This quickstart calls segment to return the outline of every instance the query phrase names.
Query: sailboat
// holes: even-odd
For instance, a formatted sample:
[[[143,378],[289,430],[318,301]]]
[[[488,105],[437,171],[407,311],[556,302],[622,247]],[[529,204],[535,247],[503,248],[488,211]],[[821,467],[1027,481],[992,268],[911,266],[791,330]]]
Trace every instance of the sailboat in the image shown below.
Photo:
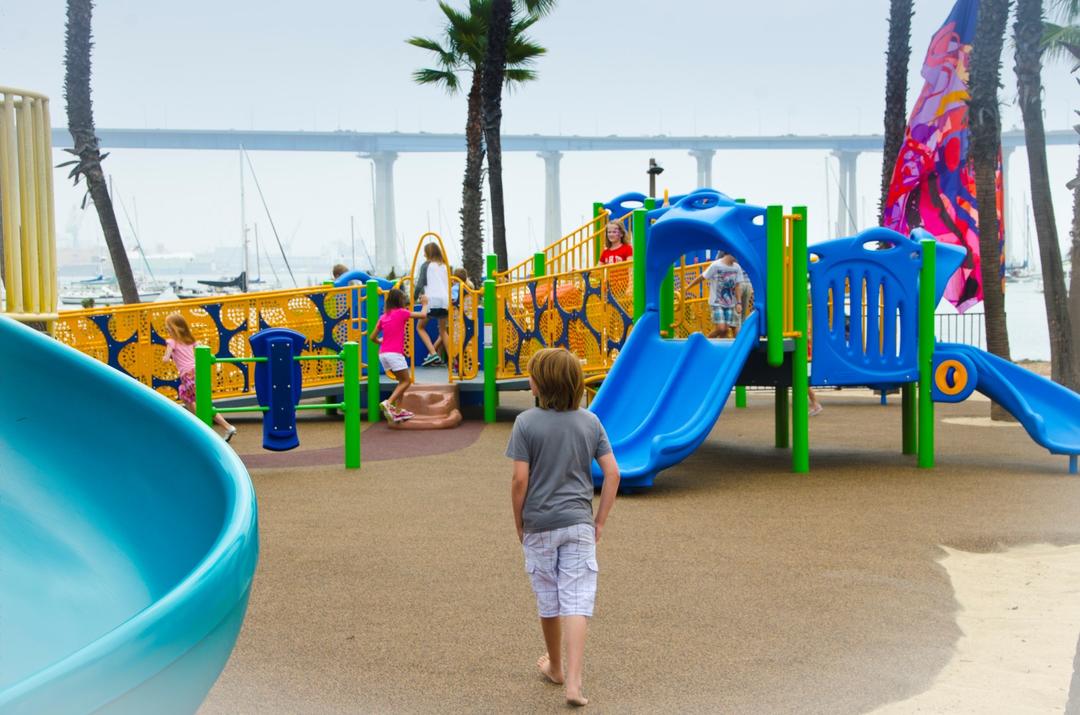
[[[1025,220],[1024,238],[1021,255],[1017,256],[1014,254],[1011,258],[1006,260],[1005,269],[1005,282],[1010,283],[1026,283],[1041,280],[1041,276],[1035,269],[1034,251],[1031,236],[1031,221],[1030,208],[1025,198],[1024,210]]]

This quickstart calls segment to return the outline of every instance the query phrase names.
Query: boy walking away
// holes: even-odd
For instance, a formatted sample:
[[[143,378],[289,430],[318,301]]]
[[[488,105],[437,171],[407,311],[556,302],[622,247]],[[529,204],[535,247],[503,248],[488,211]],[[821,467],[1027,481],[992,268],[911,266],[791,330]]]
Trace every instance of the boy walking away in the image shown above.
[[[620,476],[606,433],[595,414],[578,408],[584,391],[584,376],[578,357],[562,349],[549,348],[536,352],[529,361],[530,387],[539,404],[517,416],[505,455],[514,461],[511,491],[514,520],[537,602],[546,651],[536,664],[552,683],[565,684],[566,701],[580,707],[588,703],[582,692],[583,655],[589,619],[593,614],[598,571],[595,549],[617,494]],[[600,464],[604,479],[597,513],[593,516],[591,464],[594,459]]]
[[[741,277],[743,273],[741,267],[736,263],[733,254],[726,253],[711,263],[702,274],[689,283],[686,288],[687,295],[699,283],[706,279],[709,283],[709,300],[714,328],[707,337],[714,338],[735,337],[741,325],[742,293]]]

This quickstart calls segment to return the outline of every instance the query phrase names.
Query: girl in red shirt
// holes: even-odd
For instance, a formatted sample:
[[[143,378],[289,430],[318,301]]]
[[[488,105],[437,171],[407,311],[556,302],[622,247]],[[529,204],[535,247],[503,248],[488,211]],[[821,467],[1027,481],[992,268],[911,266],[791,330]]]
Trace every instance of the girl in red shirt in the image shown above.
[[[632,246],[625,241],[627,237],[625,228],[619,222],[614,221],[607,223],[605,236],[606,246],[600,257],[600,264],[609,264],[621,262],[631,259],[633,255]]]

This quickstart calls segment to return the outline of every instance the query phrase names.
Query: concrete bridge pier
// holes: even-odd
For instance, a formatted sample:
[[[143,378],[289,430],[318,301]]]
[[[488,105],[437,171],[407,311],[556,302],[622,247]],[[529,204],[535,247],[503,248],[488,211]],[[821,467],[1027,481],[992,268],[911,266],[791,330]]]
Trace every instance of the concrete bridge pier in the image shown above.
[[[712,182],[712,161],[716,151],[712,149],[694,149],[689,151],[689,155],[695,158],[697,163],[697,169],[696,188],[714,188]]]
[[[841,149],[831,153],[838,158],[839,163],[838,196],[836,232],[835,237],[844,237],[853,235],[858,229],[858,211],[856,179],[857,158],[861,152]]]
[[[560,180],[559,167],[562,153],[558,151],[541,151],[536,154],[545,161],[545,218],[544,229],[545,245],[550,245],[562,238]]]
[[[396,232],[393,174],[393,165],[398,156],[397,152],[383,151],[359,155],[372,160],[374,168],[374,191],[375,195],[374,218],[375,246],[375,274],[385,276],[393,269],[403,269],[405,266],[399,266]]]

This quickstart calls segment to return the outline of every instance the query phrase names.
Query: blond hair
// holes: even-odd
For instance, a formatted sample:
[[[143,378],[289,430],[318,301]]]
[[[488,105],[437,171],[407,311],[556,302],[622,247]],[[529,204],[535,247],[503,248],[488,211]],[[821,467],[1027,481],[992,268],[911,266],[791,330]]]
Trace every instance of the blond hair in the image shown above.
[[[174,313],[167,316],[165,320],[166,327],[170,329],[176,340],[183,344],[194,344],[196,341],[191,332],[188,324],[184,318],[178,313]]]
[[[546,348],[538,351],[529,359],[528,370],[538,391],[538,403],[541,408],[559,411],[578,410],[584,391],[584,376],[580,361],[575,355],[562,348]]]

